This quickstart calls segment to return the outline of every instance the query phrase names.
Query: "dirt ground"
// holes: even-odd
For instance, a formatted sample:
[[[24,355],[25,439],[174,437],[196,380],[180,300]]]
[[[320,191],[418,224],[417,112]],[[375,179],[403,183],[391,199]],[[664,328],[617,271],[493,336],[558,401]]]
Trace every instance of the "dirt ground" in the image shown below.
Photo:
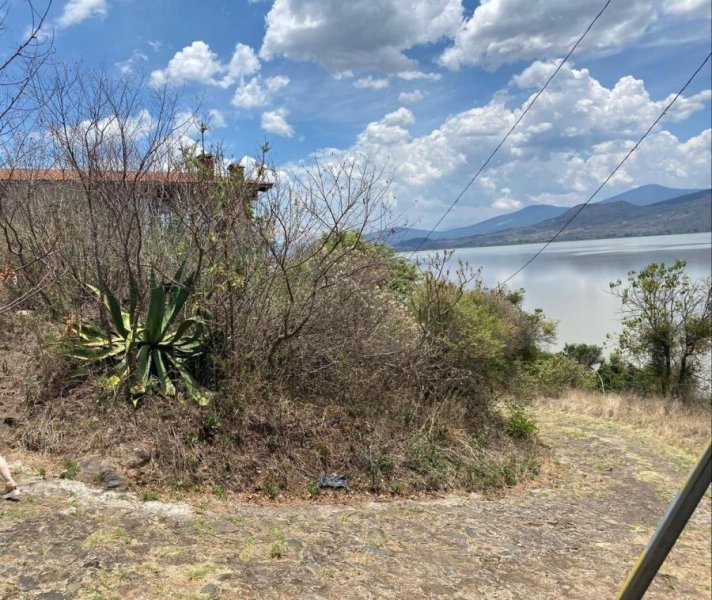
[[[206,498],[184,503],[143,502],[132,494],[100,492],[73,481],[38,475],[39,466],[30,456],[15,463],[24,492],[21,502],[0,504],[0,597],[4,599],[243,598],[410,598],[536,599],[541,598],[612,598],[694,461],[694,454],[624,423],[540,408],[536,411],[542,440],[552,448],[555,467],[538,480],[496,499],[467,494],[433,499],[330,505],[318,504],[258,506]],[[709,492],[645,598],[710,599],[710,498]]]

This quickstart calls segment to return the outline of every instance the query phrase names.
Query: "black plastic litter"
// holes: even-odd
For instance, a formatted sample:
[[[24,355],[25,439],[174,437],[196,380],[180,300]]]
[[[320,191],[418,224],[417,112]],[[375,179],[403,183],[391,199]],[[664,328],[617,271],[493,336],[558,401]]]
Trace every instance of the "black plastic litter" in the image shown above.
[[[348,481],[347,477],[343,476],[335,475],[323,475],[317,480],[317,484],[320,488],[343,489],[348,490],[349,488]]]

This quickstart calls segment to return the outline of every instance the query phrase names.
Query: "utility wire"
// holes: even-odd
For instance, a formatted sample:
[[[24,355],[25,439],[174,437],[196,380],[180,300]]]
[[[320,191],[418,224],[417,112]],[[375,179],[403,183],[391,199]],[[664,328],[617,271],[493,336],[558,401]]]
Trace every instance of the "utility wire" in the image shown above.
[[[561,61],[555,70],[547,80],[544,85],[537,93],[499,143],[480,167],[433,227],[424,238],[422,238],[416,249],[411,252],[410,256],[417,252],[436,230],[478,177],[488,165],[492,159],[539,98],[593,27],[611,3],[612,0],[607,0],[598,13],[572,47],[568,53]]]
[[[712,51],[707,56],[656,119],[606,178],[589,197],[573,214],[553,236],[531,257],[509,277],[499,284],[501,286],[505,285],[530,264],[552,243],[557,239],[557,238],[593,199],[618,171],[627,160],[646,138],[649,134],[683,93],[702,69],[712,56]]]

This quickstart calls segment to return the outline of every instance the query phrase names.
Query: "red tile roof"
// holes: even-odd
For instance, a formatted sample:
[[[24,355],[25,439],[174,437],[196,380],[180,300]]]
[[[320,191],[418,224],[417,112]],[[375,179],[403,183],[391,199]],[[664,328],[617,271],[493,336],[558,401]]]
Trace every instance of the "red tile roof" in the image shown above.
[[[80,173],[74,169],[43,169],[0,169],[0,180],[35,181],[53,181],[60,182],[81,180]],[[191,173],[150,171],[141,172],[135,171],[105,171],[101,173],[101,178],[107,180],[132,180],[137,178],[144,181],[155,182],[185,182],[196,181],[196,176]]]
[[[0,169],[0,181],[71,182],[81,180],[80,173],[75,169],[43,169]],[[193,173],[158,171],[105,171],[101,173],[101,179],[109,181],[132,181],[136,179],[150,183],[188,183],[197,181],[197,176]],[[260,191],[266,191],[272,187],[272,183],[249,181],[247,183],[254,186]]]

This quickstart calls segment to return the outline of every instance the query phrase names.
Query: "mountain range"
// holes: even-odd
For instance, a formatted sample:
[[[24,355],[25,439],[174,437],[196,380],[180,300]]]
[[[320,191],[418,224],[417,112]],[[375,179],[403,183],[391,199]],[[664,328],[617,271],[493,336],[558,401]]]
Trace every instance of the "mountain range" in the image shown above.
[[[712,230],[711,190],[674,189],[656,185],[645,185],[586,206],[556,239],[561,240],[572,240],[688,233]],[[568,207],[545,205],[532,205],[514,212],[489,219],[473,225],[428,234],[428,230],[400,227],[374,235],[400,251],[413,250],[426,238],[420,249],[431,249],[529,243],[549,240],[582,206]]]
[[[600,204],[622,201],[639,206],[645,206],[661,202],[700,191],[699,189],[675,189],[653,184],[648,184],[627,191],[612,197],[600,201]]]

